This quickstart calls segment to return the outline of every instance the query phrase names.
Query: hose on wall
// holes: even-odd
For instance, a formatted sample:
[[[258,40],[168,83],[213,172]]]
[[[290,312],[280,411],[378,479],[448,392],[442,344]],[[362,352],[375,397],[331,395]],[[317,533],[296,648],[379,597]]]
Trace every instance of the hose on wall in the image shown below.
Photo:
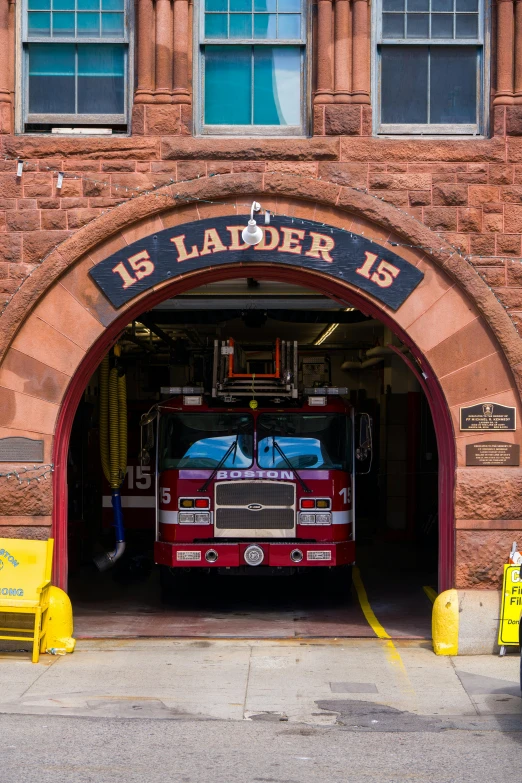
[[[117,361],[121,350],[117,344],[114,349],[116,364],[111,369],[108,354],[102,361],[100,371],[100,406],[99,417],[100,439],[100,453],[103,472],[111,488],[111,500],[113,508],[116,545],[114,550],[94,557],[94,562],[100,571],[108,570],[125,552],[125,536],[123,515],[121,503],[120,487],[125,478],[127,462],[127,414],[126,381],[125,375]]]

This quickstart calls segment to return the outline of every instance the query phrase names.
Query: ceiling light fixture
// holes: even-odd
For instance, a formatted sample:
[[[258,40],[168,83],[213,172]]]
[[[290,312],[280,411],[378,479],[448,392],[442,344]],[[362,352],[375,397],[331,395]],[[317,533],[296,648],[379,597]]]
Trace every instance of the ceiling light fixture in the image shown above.
[[[314,342],[314,346],[320,346],[327,339],[332,335],[339,325],[338,323],[333,323],[324,330]],[[344,312],[352,312],[356,309],[353,307],[345,308]]]

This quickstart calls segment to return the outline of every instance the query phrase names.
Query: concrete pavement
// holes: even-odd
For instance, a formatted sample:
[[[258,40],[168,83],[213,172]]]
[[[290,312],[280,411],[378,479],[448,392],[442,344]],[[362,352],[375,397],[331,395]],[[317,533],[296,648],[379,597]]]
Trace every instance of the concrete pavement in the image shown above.
[[[79,716],[83,717],[177,719],[248,721],[268,720],[319,726],[347,725],[358,725],[356,718],[376,711],[385,716],[395,715],[395,723],[404,716],[431,718],[431,728],[457,725],[491,725],[491,719],[501,717],[505,723],[522,729],[522,708],[518,680],[519,656],[512,653],[503,658],[495,656],[436,657],[428,643],[371,639],[313,640],[204,640],[141,639],[80,641],[74,654],[62,657],[42,656],[39,664],[32,664],[25,653],[0,653],[0,713]]]

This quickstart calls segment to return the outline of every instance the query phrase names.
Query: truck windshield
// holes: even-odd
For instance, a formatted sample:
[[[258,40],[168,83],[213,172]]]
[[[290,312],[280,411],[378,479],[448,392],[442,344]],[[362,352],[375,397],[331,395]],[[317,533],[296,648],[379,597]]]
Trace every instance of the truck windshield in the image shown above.
[[[261,469],[286,469],[289,463],[296,469],[327,469],[350,470],[351,456],[350,418],[342,414],[283,414],[261,414],[257,422],[258,446],[258,464]],[[274,439],[288,460],[287,462],[274,446]]]
[[[250,414],[201,413],[167,413],[160,418],[159,470],[188,468],[192,469],[215,468],[231,446],[237,441],[237,447],[232,449],[222,467],[242,469],[251,467],[253,460],[253,420]]]

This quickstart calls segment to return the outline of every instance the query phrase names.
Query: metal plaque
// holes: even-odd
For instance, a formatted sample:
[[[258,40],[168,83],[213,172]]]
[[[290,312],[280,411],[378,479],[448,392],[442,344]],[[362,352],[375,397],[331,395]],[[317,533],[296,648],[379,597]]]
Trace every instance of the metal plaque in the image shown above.
[[[497,441],[489,441],[466,445],[466,466],[520,466],[520,446],[516,444]]]
[[[486,402],[475,405],[460,408],[460,431],[467,431],[473,430],[477,431],[514,431],[516,428],[516,411],[515,407],[501,405],[496,403]]]
[[[260,243],[252,247],[243,243],[241,234],[248,218],[231,215],[192,222],[157,232],[133,243],[97,264],[88,273],[116,309],[154,286],[189,272],[223,264],[237,263],[242,266],[242,276],[248,276],[248,264],[264,262],[288,265],[322,272],[357,286],[396,311],[425,276],[420,270],[390,250],[360,235],[311,221],[296,218],[274,217],[270,225],[263,226],[264,236]]]
[[[8,437],[0,439],[0,462],[7,462],[12,463],[21,462],[42,463],[44,459],[44,441],[22,437]]]

